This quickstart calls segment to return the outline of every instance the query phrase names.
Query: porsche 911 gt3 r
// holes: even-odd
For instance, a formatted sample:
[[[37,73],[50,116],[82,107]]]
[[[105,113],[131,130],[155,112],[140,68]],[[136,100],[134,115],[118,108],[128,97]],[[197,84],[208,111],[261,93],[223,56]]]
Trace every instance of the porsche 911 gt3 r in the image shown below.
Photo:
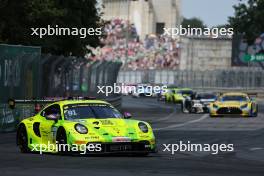
[[[210,104],[210,116],[213,117],[219,116],[230,115],[228,116],[235,115],[249,117],[256,117],[258,113],[258,107],[257,103],[246,94],[244,93],[225,93],[219,97],[218,98],[215,102]]]
[[[43,147],[50,145],[56,146],[58,145],[67,144],[70,148],[74,146],[79,152],[84,149],[80,147],[86,146],[85,149],[92,144],[92,151],[90,150],[86,153],[130,153],[143,154],[145,155],[151,152],[155,152],[156,147],[154,134],[151,127],[147,122],[129,119],[131,116],[128,114],[123,115],[110,104],[106,102],[98,100],[63,100],[50,104],[34,116],[23,120],[18,126],[17,133],[17,144],[22,152],[40,151],[57,153],[66,151],[58,151],[56,147],[52,147],[44,150]]]

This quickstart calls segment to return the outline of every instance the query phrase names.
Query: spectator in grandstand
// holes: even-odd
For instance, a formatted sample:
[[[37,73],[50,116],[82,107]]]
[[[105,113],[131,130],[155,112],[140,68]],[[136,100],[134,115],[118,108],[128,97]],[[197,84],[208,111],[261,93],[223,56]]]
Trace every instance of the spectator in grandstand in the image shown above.
[[[104,48],[89,48],[94,54],[94,56],[88,56],[94,60],[98,60],[119,61],[123,63],[123,69],[130,69],[134,70],[143,69],[176,69],[179,64],[179,44],[176,40],[166,36],[157,36],[153,34],[148,34],[143,41],[140,41],[134,24],[130,24],[127,20],[116,18],[106,23],[104,28],[105,36],[104,38],[101,38],[101,42],[104,44]]]

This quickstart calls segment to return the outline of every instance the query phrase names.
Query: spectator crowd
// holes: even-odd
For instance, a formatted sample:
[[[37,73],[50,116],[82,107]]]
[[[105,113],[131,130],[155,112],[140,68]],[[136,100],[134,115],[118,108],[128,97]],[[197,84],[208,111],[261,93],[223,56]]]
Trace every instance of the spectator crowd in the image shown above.
[[[104,31],[105,36],[101,38],[101,43],[105,46],[96,48],[87,47],[92,51],[93,55],[90,55],[89,58],[96,60],[119,61],[123,63],[123,69],[135,70],[158,69],[177,69],[179,65],[180,61],[179,56],[180,52],[180,48],[179,44],[176,39],[171,38],[167,36],[158,35],[151,34],[147,35],[144,40],[140,40],[135,26],[133,24],[129,24],[127,20],[117,19],[113,19],[105,24]]]

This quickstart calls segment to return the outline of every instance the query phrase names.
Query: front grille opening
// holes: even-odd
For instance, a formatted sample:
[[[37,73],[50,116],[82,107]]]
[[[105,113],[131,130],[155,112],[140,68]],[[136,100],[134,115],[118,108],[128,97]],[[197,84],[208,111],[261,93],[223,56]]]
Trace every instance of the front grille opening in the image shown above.
[[[222,107],[224,108],[219,108],[217,111],[218,114],[230,114],[233,115],[231,114],[238,115],[242,114],[242,113],[241,109],[240,109],[236,107]]]

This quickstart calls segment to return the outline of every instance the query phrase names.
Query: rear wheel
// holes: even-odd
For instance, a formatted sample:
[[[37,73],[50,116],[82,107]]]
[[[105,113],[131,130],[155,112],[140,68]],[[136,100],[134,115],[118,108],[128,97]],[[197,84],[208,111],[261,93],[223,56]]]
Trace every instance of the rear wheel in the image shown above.
[[[165,99],[165,103],[169,103],[169,99],[166,95]]]
[[[22,153],[29,153],[30,151],[30,150],[28,146],[28,138],[26,129],[25,125],[20,125],[17,131],[17,145],[18,145],[21,152]]]
[[[174,96],[173,95],[172,101],[174,104],[178,104],[178,102]]]
[[[180,104],[182,113],[185,113],[184,109],[185,107],[184,108],[184,103],[182,101]]]

